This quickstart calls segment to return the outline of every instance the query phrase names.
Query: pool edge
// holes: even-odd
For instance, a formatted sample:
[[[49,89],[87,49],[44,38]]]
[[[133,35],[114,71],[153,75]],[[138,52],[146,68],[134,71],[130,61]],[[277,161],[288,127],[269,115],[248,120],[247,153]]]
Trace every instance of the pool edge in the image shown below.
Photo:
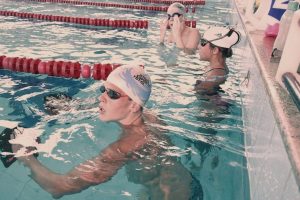
[[[249,40],[250,46],[258,64],[267,92],[269,96],[269,101],[273,110],[274,115],[278,124],[279,129],[290,161],[292,166],[296,181],[298,185],[298,189],[300,192],[300,123],[300,114],[296,106],[287,92],[276,82],[275,77],[276,73],[279,63],[272,62],[270,61],[272,48],[274,40],[274,38],[269,38],[265,37],[263,31],[253,31],[249,30],[249,24],[246,23],[245,17],[241,9],[238,5],[237,0],[234,0],[235,6],[237,10],[243,24],[244,29]]]

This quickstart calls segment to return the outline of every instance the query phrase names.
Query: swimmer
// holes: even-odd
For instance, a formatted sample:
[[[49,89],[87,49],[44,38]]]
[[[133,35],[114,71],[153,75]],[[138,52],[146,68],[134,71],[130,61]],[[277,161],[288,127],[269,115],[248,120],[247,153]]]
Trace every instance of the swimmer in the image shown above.
[[[52,115],[56,115],[60,113],[58,112],[65,111],[69,111],[71,108],[71,104],[72,98],[69,96],[63,93],[58,93],[56,94],[50,94],[44,97],[44,102],[45,110],[48,114]]]
[[[204,34],[198,46],[198,50],[200,58],[200,60],[209,62],[209,64],[206,68],[205,72],[202,75],[201,80],[197,80],[195,86],[195,90],[200,93],[211,94],[215,94],[220,87],[219,86],[225,82],[228,76],[229,70],[226,64],[226,58],[231,57],[233,53],[232,51],[232,47],[237,44],[240,40],[240,34],[233,29],[222,27],[210,27]]]
[[[51,93],[44,97],[44,109],[47,114],[52,115],[56,115],[73,112],[72,111],[72,110],[77,111],[87,111],[95,108],[98,106],[95,98],[82,100],[76,98],[74,99],[70,96],[64,93]]]
[[[196,52],[198,43],[200,39],[200,35],[199,31],[195,28],[192,28],[185,25],[185,19],[184,15],[185,11],[185,6],[180,3],[176,2],[172,4],[168,7],[167,14],[167,19],[162,20],[161,24],[160,25],[160,44],[164,44],[164,42],[166,34],[168,27],[170,27],[170,33],[167,38],[167,42],[170,43],[175,43],[177,47],[177,48],[182,49],[188,54],[192,54]]]
[[[198,200],[203,199],[203,195],[202,188],[198,180],[192,176],[190,172],[182,165],[177,157],[172,155],[168,150],[172,146],[167,136],[153,127],[150,127],[144,114],[143,108],[150,96],[152,85],[149,75],[140,66],[121,66],[113,71],[108,77],[104,84],[99,88],[102,94],[99,98],[99,119],[104,122],[116,122],[122,129],[122,133],[116,141],[110,144],[94,157],[76,166],[68,172],[64,174],[60,174],[52,171],[42,164],[38,159],[31,155],[17,157],[17,159],[30,169],[31,175],[34,181],[55,198],[59,198],[68,194],[78,193],[91,186],[97,185],[108,181],[124,166],[128,176],[128,180],[137,184],[141,184],[147,192],[148,199],[185,200],[189,199]],[[17,153],[22,146],[18,144],[12,144],[13,152]],[[16,138],[12,134],[11,139]]]

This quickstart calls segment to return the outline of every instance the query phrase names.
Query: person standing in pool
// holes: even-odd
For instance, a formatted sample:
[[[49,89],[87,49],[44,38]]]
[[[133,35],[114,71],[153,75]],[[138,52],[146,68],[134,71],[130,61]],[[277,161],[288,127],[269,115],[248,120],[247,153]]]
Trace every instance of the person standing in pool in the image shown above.
[[[167,37],[167,42],[170,43],[175,43],[177,48],[182,49],[187,53],[191,54],[196,52],[197,46],[200,39],[200,35],[199,31],[195,28],[192,28],[185,25],[185,19],[184,15],[185,11],[185,6],[182,4],[177,2],[170,5],[167,11],[167,19],[165,19],[161,22],[160,27],[160,43],[164,45],[165,38],[167,31],[168,28],[170,28],[170,33]]]
[[[177,160],[178,158],[170,155],[168,148],[171,144],[166,135],[154,128],[147,125],[145,117],[143,113],[143,108],[150,96],[152,84],[149,76],[142,67],[122,66],[113,71],[108,77],[106,82],[100,88],[102,94],[99,98],[99,119],[105,122],[116,122],[121,126],[123,131],[118,140],[110,144],[96,156],[80,164],[65,174],[59,174],[52,171],[39,162],[33,155],[22,156],[17,158],[21,162],[30,169],[32,178],[44,189],[50,193],[56,198],[69,194],[77,193],[91,186],[97,185],[109,181],[124,165],[128,176],[128,180],[138,184],[142,184],[146,188],[148,199],[155,199],[186,200],[188,199],[199,200],[203,198],[202,188],[198,180],[194,178],[188,170]],[[13,152],[17,153],[22,146],[17,144],[12,145]],[[12,140],[19,135],[11,135]]]
[[[209,64],[206,68],[205,72],[202,75],[201,79],[196,82],[195,86],[195,90],[200,93],[211,94],[215,94],[219,89],[221,84],[225,83],[229,70],[226,64],[226,58],[231,57],[233,53],[232,51],[232,47],[237,44],[240,40],[240,34],[233,29],[222,27],[210,27],[204,34],[198,46],[198,50],[200,58],[200,60],[209,62]]]

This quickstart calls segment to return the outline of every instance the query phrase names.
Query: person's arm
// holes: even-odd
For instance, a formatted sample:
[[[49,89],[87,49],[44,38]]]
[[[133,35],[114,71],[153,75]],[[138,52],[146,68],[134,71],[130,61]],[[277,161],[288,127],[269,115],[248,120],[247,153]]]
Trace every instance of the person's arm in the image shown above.
[[[164,44],[164,41],[167,29],[168,24],[168,20],[165,19],[161,21],[160,26],[160,41],[159,39],[160,43],[160,44]]]
[[[203,91],[210,91],[212,90],[220,84],[217,84],[216,82],[208,80],[197,80],[197,82],[195,86],[195,90],[199,92],[201,91],[205,92]]]
[[[172,29],[172,33],[174,38],[174,42],[176,43],[177,48],[183,49],[185,48],[185,44],[184,46],[182,35],[181,36],[184,27],[185,25],[183,20],[181,23],[178,17],[179,16],[174,16],[174,20]]]
[[[190,32],[188,36],[186,44],[184,44],[182,35],[182,31],[185,25],[184,21],[180,22],[179,18],[176,16],[175,15],[172,31],[173,31],[174,39],[175,42],[177,47],[178,48],[182,49],[185,53],[190,54],[194,54],[197,49],[200,38],[200,34],[198,30],[196,29],[190,29]]]
[[[125,137],[110,145],[105,149],[97,156],[80,164],[66,174],[59,174],[52,171],[46,167],[41,164],[36,158],[32,156],[22,157],[18,157],[18,160],[22,161],[25,165],[30,168],[31,172],[31,176],[43,189],[52,194],[53,198],[59,198],[66,194],[70,194],[79,192],[93,185],[96,185],[108,181],[125,163],[128,159],[127,155],[131,152],[138,148],[140,148],[143,142],[138,141],[142,138],[131,138]],[[13,151],[16,152],[21,146],[13,144]]]
[[[185,47],[184,50],[185,53],[191,55],[191,54],[195,54],[198,48],[198,45],[201,38],[200,34],[198,30],[199,29],[192,28],[194,29],[191,29],[189,36],[189,38]]]
[[[218,86],[226,81],[226,76],[225,78],[224,74],[220,73],[221,74],[208,74],[205,80],[197,80],[195,87],[195,90],[198,92],[209,93],[214,91]]]

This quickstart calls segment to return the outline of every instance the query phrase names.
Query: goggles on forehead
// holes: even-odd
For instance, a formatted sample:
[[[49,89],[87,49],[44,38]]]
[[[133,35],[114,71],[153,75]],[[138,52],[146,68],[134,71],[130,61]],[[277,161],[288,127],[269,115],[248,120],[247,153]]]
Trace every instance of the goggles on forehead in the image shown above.
[[[106,92],[108,97],[111,99],[115,100],[120,98],[122,97],[126,97],[126,95],[122,95],[118,92],[114,90],[106,88],[103,84],[100,88],[100,91],[102,94]]]
[[[177,13],[173,13],[172,15],[168,14],[167,13],[168,19],[169,20],[177,15],[179,17],[183,14]]]

